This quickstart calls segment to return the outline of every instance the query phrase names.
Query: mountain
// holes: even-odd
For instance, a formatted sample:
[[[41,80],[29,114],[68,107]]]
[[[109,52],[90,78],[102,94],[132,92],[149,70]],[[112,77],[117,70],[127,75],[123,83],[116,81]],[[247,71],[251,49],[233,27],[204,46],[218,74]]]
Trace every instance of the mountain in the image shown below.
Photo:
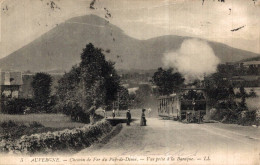
[[[184,40],[191,37],[186,37],[171,35],[158,37],[146,40],[138,40],[127,35],[119,28],[111,24],[106,20],[95,15],[87,15],[85,16],[75,17],[60,24],[51,30],[27,45],[21,48],[4,58],[0,59],[0,68],[4,70],[8,69],[25,71],[29,70],[34,72],[39,71],[69,70],[71,66],[79,63],[82,50],[90,41],[95,46],[103,49],[107,59],[114,61],[117,69],[154,69],[163,65],[162,64],[161,60],[163,53],[171,50],[175,50],[179,48]],[[254,53],[230,47],[224,44],[208,41],[209,44],[213,49],[216,55],[220,58],[222,62],[232,62],[241,60],[247,58],[254,57],[260,55]]]

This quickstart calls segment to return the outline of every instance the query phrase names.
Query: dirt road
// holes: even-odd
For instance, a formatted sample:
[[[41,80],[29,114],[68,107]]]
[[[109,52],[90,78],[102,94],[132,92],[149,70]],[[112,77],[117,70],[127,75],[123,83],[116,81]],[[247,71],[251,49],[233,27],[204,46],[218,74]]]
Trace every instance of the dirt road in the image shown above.
[[[124,124],[122,131],[104,145],[97,145],[81,151],[79,155],[89,155],[93,156],[98,155],[109,155],[117,157],[124,156],[140,156],[140,155],[148,157],[157,155],[158,156],[169,156],[184,158],[205,159],[209,161],[216,162],[223,164],[232,164],[236,163],[247,164],[254,164],[260,161],[260,128],[237,126],[239,125],[229,125],[218,123],[190,124],[186,124],[170,120],[162,120],[155,118],[147,118],[148,124],[146,127],[139,127],[139,120],[135,121],[131,126],[125,126]]]

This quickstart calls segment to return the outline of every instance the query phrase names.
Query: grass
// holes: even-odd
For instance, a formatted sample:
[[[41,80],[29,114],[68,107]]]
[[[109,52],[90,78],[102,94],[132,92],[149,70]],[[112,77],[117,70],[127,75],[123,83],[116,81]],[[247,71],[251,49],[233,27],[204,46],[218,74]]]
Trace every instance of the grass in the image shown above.
[[[85,125],[84,123],[75,122],[71,121],[70,117],[62,114],[34,114],[22,115],[18,115],[0,114],[0,138],[10,138],[13,140],[15,140],[23,135],[30,135],[36,133],[41,133],[50,131],[50,132],[62,130],[68,128],[68,129],[72,129],[77,127],[81,127]],[[12,121],[12,123],[8,125],[5,124],[7,123],[11,123],[8,121]]]
[[[37,114],[19,115],[14,115],[4,114],[0,114],[0,123],[11,120],[17,123],[27,124],[31,123],[35,121],[40,123],[41,124],[45,127],[56,128],[71,128],[80,127],[86,125],[83,123],[75,122],[71,121],[70,117],[63,114]]]
[[[27,124],[19,123],[9,120],[10,121],[1,122],[0,125],[0,139],[6,139],[15,140],[19,138],[24,135],[29,135],[27,136],[37,133],[41,133],[50,131],[51,132],[55,131],[62,130],[62,128],[55,128],[45,127],[39,123],[38,122],[34,122]]]

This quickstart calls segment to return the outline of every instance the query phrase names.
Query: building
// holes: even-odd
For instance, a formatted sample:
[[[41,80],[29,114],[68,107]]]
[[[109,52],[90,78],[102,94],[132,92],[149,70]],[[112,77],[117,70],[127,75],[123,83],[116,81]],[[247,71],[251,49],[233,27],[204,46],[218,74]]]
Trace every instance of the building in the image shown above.
[[[23,83],[21,87],[21,90],[20,94],[21,98],[26,98],[28,99],[33,98],[33,89],[31,84],[32,84],[33,78],[35,74],[36,73],[30,73],[32,74],[24,73],[26,74],[22,74],[22,79]],[[62,73],[50,73],[51,77],[52,77],[51,94],[52,95],[54,95],[56,92],[56,86],[58,86],[58,81],[61,79],[64,74]]]
[[[246,61],[248,62],[243,62],[243,66],[245,66],[247,68],[251,67],[249,66],[260,68],[260,61]]]
[[[23,83],[22,78],[22,73],[20,72],[16,72],[12,71],[10,72],[6,71],[4,72],[0,72],[0,76],[1,94],[2,98],[12,99],[13,98],[18,98],[20,96],[21,88],[21,87]]]

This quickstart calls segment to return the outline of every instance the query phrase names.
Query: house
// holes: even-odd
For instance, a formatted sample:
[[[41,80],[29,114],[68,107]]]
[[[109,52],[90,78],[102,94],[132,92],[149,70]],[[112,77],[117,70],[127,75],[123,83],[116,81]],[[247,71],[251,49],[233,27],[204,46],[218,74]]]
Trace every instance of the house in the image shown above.
[[[251,66],[255,67],[260,68],[260,61],[246,61],[248,62],[243,62],[243,65],[247,68],[249,68]]]
[[[22,74],[21,72],[17,72],[11,71],[10,72],[6,71],[4,72],[0,72],[0,76],[1,94],[2,98],[12,99],[13,98],[18,98],[21,91],[21,86],[23,83],[22,78]]]

